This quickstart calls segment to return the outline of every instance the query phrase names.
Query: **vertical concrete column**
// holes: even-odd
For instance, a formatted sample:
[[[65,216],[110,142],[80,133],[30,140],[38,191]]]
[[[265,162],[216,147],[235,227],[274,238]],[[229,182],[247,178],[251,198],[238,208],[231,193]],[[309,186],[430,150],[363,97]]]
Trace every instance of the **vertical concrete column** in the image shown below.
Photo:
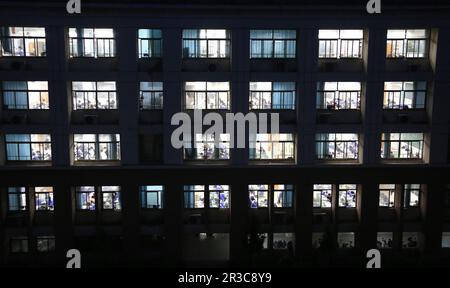
[[[231,30],[231,41],[232,45],[231,58],[231,69],[232,73],[231,92],[232,97],[231,102],[232,113],[242,113],[246,114],[249,110],[249,89],[250,75],[249,34],[249,29],[239,29]],[[232,165],[243,165],[247,164],[249,153],[248,141],[246,142],[246,148],[234,149],[232,151]],[[235,126],[234,135],[236,136],[237,127]],[[237,142],[235,138],[234,143],[236,146]],[[246,131],[247,139],[248,139],[248,131]]]
[[[74,210],[72,205],[73,199],[70,185],[66,183],[59,183],[53,186],[54,199],[55,203],[54,217],[55,229],[55,241],[56,245],[57,261],[61,268],[65,268],[65,265],[67,261],[66,254],[68,250],[73,248],[73,238],[74,234],[73,227],[73,212]]]
[[[138,82],[136,78],[137,64],[137,29],[133,27],[121,27],[115,29],[118,64],[118,76],[116,86],[118,97],[120,118],[121,152],[121,164],[126,166],[139,164],[138,119],[138,100]]]
[[[294,200],[295,206],[295,225],[294,223],[295,231],[295,251],[296,255],[300,260],[303,263],[307,264],[310,259],[312,255],[312,234],[313,212],[313,183],[307,182],[297,182],[295,185],[295,196]]]
[[[363,124],[363,134],[361,138],[361,145],[363,145],[363,153],[362,155],[364,164],[376,164],[379,160],[381,141],[381,129],[380,124],[382,123],[383,87],[383,80],[380,75],[384,72],[385,54],[385,30],[372,27],[368,30],[368,46],[367,55],[364,55],[365,68],[367,72],[366,78],[365,89],[361,102],[361,109]]]
[[[164,265],[171,267],[179,267],[182,260],[183,247],[182,249],[183,239],[183,190],[182,183],[174,182],[164,186],[164,198],[165,202],[164,215],[165,222],[164,223],[164,234],[166,238],[165,249],[164,255],[166,256]]]
[[[300,121],[298,128],[298,134],[297,152],[298,158],[297,163],[306,164],[313,164],[315,161],[315,144],[316,122],[316,93],[317,73],[318,29],[305,29],[300,31],[299,36],[299,51],[302,53],[298,55],[299,59],[298,65],[301,65],[301,81],[298,88],[300,92],[299,93],[297,116]],[[309,52],[307,58],[305,52]]]
[[[51,126],[52,144],[52,158],[53,166],[70,166],[70,145],[69,136],[70,118],[69,103],[71,96],[68,92],[67,72],[66,35],[64,27],[60,26],[49,26],[47,29],[47,56],[50,68],[48,74],[49,87],[50,117]]]
[[[377,223],[378,201],[378,184],[367,181],[365,181],[358,186],[357,201],[357,210],[359,226],[358,228],[357,237],[359,241],[360,258],[363,262],[363,264],[367,262],[366,255],[367,251],[371,249],[376,249]]]
[[[428,183],[422,190],[423,195],[421,195],[420,207],[422,216],[424,220],[424,227],[423,227],[425,243],[424,244],[424,255],[430,258],[424,260],[428,260],[432,262],[439,260],[442,239],[444,207],[443,201],[444,197],[444,192],[446,189],[445,185],[438,183]]]
[[[182,39],[182,28],[168,28],[162,30],[163,36],[163,59],[164,99],[163,121],[164,129],[163,141],[164,149],[164,164],[169,165],[181,165],[183,160],[182,157],[183,153],[182,149],[175,149],[171,144],[171,138],[172,132],[179,126],[170,126],[172,116],[176,113],[182,111],[183,86],[181,69]]]
[[[136,261],[139,257],[140,245],[139,239],[140,227],[139,210],[140,212],[139,197],[139,184],[127,184],[121,186],[122,196],[122,214],[123,232],[125,252],[124,258],[131,263],[139,263]]]
[[[248,259],[247,247],[248,239],[247,233],[248,231],[248,213],[249,209],[248,204],[248,185],[244,182],[238,182],[235,180],[231,186],[231,204],[230,208],[231,210],[230,233],[230,261],[232,266],[245,266]]]

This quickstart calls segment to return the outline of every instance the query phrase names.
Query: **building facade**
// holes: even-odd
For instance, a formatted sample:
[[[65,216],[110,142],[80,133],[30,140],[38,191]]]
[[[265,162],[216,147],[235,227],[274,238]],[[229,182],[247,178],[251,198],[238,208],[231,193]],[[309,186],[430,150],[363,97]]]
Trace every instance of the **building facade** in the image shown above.
[[[84,265],[199,266],[203,265],[232,266],[276,265],[287,266],[365,266],[367,250],[377,247],[390,265],[448,265],[450,257],[449,121],[450,61],[450,6],[412,6],[408,9],[386,6],[380,15],[368,15],[363,6],[313,6],[213,5],[86,3],[80,15],[69,15],[62,4],[18,2],[0,4],[0,107],[0,263],[4,266],[65,266],[68,249],[80,249]],[[279,113],[280,129],[246,136],[246,149],[230,148],[235,138],[225,132],[215,136],[201,131],[182,141],[196,147],[176,149],[170,142],[177,125],[171,124],[172,115],[182,111],[192,116],[200,108],[205,113]]]

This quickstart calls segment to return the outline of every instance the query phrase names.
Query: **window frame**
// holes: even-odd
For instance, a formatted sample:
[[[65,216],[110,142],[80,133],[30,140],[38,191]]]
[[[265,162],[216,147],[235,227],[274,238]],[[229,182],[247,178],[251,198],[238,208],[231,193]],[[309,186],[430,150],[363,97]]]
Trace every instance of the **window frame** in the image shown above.
[[[249,184],[248,187],[248,194],[249,208],[252,209],[258,209],[256,210],[263,209],[269,209],[270,203],[270,190],[271,185],[269,184]],[[265,206],[260,205],[260,196],[266,199],[267,202],[263,205]],[[253,195],[256,199],[256,206],[253,206],[253,203],[251,199]],[[265,196],[261,196],[261,192],[265,194]],[[250,186],[258,186],[257,188]],[[262,186],[267,186],[267,189],[266,187]]]
[[[331,184],[327,183],[327,184],[320,183],[318,184],[313,184],[313,199],[312,203],[313,209],[330,209],[332,208],[334,204],[333,195],[333,184]],[[314,200],[316,193],[320,193],[320,206],[314,205],[316,204]],[[324,205],[324,197],[328,198],[327,196],[325,196],[324,192],[329,194],[329,199],[330,206],[328,206]],[[331,186],[328,188],[323,187],[321,188],[317,186],[319,186]]]
[[[189,139],[192,141],[184,141],[183,156],[184,161],[196,161],[198,162],[203,161],[207,162],[211,161],[215,162],[222,161],[227,161],[231,160],[231,138],[230,134],[222,133],[218,135],[214,134],[207,134],[201,133],[203,134],[194,134],[193,139]],[[198,158],[201,154],[202,150],[198,146],[203,146],[203,158]],[[209,149],[213,149],[213,153],[208,154]],[[224,153],[225,158],[221,158],[221,153]],[[201,140],[198,140],[199,135],[201,135]],[[212,158],[208,158],[208,155],[213,156]],[[212,135],[213,139],[209,139],[209,138]],[[225,140],[222,140],[222,136],[223,136]],[[220,138],[216,141],[216,137]]]
[[[316,100],[316,110],[328,110],[326,111],[334,110],[346,110],[361,111],[361,99],[363,87],[362,86],[362,82],[354,81],[317,81]],[[361,89],[357,90],[339,90],[339,83],[359,83]],[[336,90],[325,90],[325,83],[336,83]],[[326,95],[332,95],[333,100],[330,106],[326,101],[330,97]],[[344,95],[344,105],[341,109],[341,95]],[[356,107],[352,107],[352,102],[354,102],[356,96]],[[323,84],[323,88],[318,88]]]
[[[90,28],[70,27],[68,31],[71,29],[81,29],[83,34],[85,29],[92,29],[92,37],[83,36],[71,37],[69,31],[67,35],[69,43],[69,58],[89,58],[100,59],[104,58],[108,59],[115,58],[117,53],[116,48],[115,29],[113,28]],[[103,37],[95,37],[95,29],[101,29],[99,30],[107,29],[111,29],[113,33],[113,38]],[[92,41],[93,55],[91,56],[87,56],[86,48],[86,40]],[[75,48],[74,42],[78,42],[76,41],[81,41],[81,51],[78,51],[77,47],[77,55],[75,55]],[[101,40],[103,43],[103,56],[99,56],[99,43]],[[105,43],[108,43],[108,49],[106,49]],[[106,53],[105,50],[109,50],[111,52]]]
[[[120,142],[121,144],[120,134],[116,133],[110,134],[73,134],[74,163],[91,162],[100,161],[105,162],[103,161],[108,161],[112,162],[121,160],[121,147]],[[116,151],[116,159],[101,159],[100,155],[101,151],[100,150],[102,144],[107,145],[106,148],[111,150],[111,146],[108,145],[116,145],[115,149]],[[95,159],[85,159],[86,157],[82,157],[83,159],[78,159],[77,152],[79,144],[83,145],[81,150],[83,155],[85,155],[87,151],[88,158],[90,158],[89,151],[93,144],[94,149]],[[95,142],[89,141],[75,141],[75,135],[95,135]],[[115,135],[120,140],[112,141],[99,141],[100,135]],[[86,151],[85,145],[87,145],[87,149]],[[112,158],[108,156],[107,158]]]
[[[425,134],[421,132],[415,133],[417,132],[403,132],[393,133],[388,132],[386,133],[382,133],[381,142],[381,159],[384,160],[423,160],[424,155],[424,142]],[[421,155],[418,157],[400,157],[402,154],[402,143],[407,143],[409,151],[408,155],[412,155],[413,151],[411,148],[413,144],[413,143],[419,142],[419,148]],[[422,134],[422,140],[402,140],[401,136],[405,134]],[[394,157],[390,156],[392,151],[392,143],[396,143],[398,145],[397,149],[397,153],[398,157]],[[382,140],[388,134],[391,138],[391,134],[399,134],[399,140]],[[383,156],[389,152],[389,157]]]
[[[352,160],[356,161],[359,160],[359,139],[360,137],[358,133],[317,133],[315,141],[316,149],[316,160],[339,161],[348,161]],[[333,143],[334,151],[334,156],[330,154],[326,155],[322,155],[322,151],[318,151],[318,145],[325,147],[330,145],[328,144]],[[350,134],[358,136],[356,140],[337,140],[338,138],[337,136],[344,134]],[[353,159],[347,155],[352,154],[349,150],[353,143],[356,147],[356,153]],[[324,134],[329,135],[326,137],[330,138],[330,135],[335,135],[333,140],[328,139],[324,140],[317,138]],[[337,158],[338,152],[337,147],[342,146],[342,150],[343,158]],[[330,155],[334,157],[326,157]],[[342,136],[338,137],[342,139]]]
[[[8,41],[11,46],[12,55],[4,55],[3,46],[4,45],[0,45],[0,58],[5,57],[35,58],[42,58],[47,57],[47,50],[46,52],[47,45],[46,41],[47,31],[46,27],[41,27],[19,26],[1,26],[0,29],[5,28],[9,30],[11,28],[21,28],[23,36],[0,36],[0,44],[4,42],[2,40]],[[37,28],[44,29],[45,36],[25,36],[25,28]],[[17,55],[15,50],[14,52],[15,39],[19,39],[23,45],[23,55]],[[27,55],[27,51],[26,46],[27,40],[32,40],[35,48],[35,55]],[[44,42],[44,51],[39,51],[39,42],[43,40]]]
[[[423,186],[422,184],[408,184],[404,184],[402,188],[403,188],[403,207],[404,209],[417,208],[415,209],[420,208],[422,197],[421,197]],[[411,202],[411,196],[413,191],[417,191],[417,202],[414,206]],[[409,200],[407,203],[407,194],[409,194]],[[412,187],[416,185],[418,185],[418,188]]]
[[[378,188],[379,199],[378,203],[378,207],[380,208],[395,209],[396,203],[395,194],[396,196],[396,185],[394,184],[380,184]],[[382,192],[387,192],[388,194],[388,204],[386,205],[381,205],[381,196]],[[386,185],[384,186],[390,185],[394,185],[394,187],[392,188],[382,188],[381,185]]]
[[[36,239],[36,251],[39,253],[51,253],[56,251],[56,240],[54,236],[37,236]],[[43,241],[45,244],[46,249],[42,250],[39,249],[39,241]],[[53,241],[53,245],[51,244]]]
[[[249,140],[250,145],[249,148],[249,160],[254,161],[284,161],[291,162],[295,161],[296,147],[296,141],[294,133],[279,133],[275,134],[271,133],[257,133],[254,137],[254,141],[251,137]],[[263,145],[271,145],[271,157],[267,158],[261,157],[261,151]],[[274,135],[282,135],[284,134],[291,135],[292,140],[273,140]],[[281,148],[282,153],[281,158],[275,158],[274,155],[275,151],[274,146],[279,144],[281,144],[282,150]],[[257,135],[261,135],[264,134],[270,135],[268,140],[259,140]],[[286,157],[290,155],[287,152],[289,149],[286,144],[292,144],[292,157]],[[259,155],[259,157],[256,156]]]
[[[164,207],[164,185],[143,185],[145,186],[140,186],[140,208],[143,210],[162,210]],[[156,194],[157,204],[158,205],[152,205],[152,207],[149,207],[148,202],[148,194]],[[161,189],[156,189],[150,190],[149,191],[147,187],[161,187]]]
[[[96,211],[97,209],[97,190],[95,186],[76,186],[75,189],[75,205],[76,211],[86,211],[84,212],[92,211]],[[94,199],[94,203],[90,203],[90,204],[87,202],[82,204],[81,199],[78,197],[81,195],[85,195],[85,199],[87,200],[89,196],[92,192]],[[92,187],[92,190],[81,190],[80,191],[81,187]],[[85,204],[87,208],[85,208],[81,207]]]
[[[117,81],[71,81],[72,101],[72,111],[98,111],[119,110],[119,104],[117,92]],[[95,83],[95,90],[74,90],[74,82]],[[108,101],[108,108],[99,108],[99,93],[107,93]],[[98,83],[105,83],[108,82],[114,82],[116,90],[98,90]],[[95,100],[95,107],[93,108],[89,106],[90,98],[93,93]],[[79,108],[78,101],[79,97],[78,94],[82,95],[83,100],[82,104],[83,108]]]
[[[139,92],[139,110],[142,111],[163,110],[164,106],[163,102],[164,96],[164,83],[161,81],[140,81]],[[141,87],[142,83],[152,83],[152,88],[154,84],[155,83],[161,83],[161,90],[143,90]],[[145,101],[144,93],[145,94],[147,93],[151,94],[150,95],[150,107],[144,105]],[[160,99],[159,104],[156,100],[158,96],[157,97],[158,93],[160,95]]]
[[[4,81],[0,81],[0,92],[2,96],[3,104],[3,110],[13,111],[44,110],[49,110],[50,108],[49,94],[48,85],[48,81],[6,81],[2,80]],[[22,82],[26,84],[26,90],[9,90],[5,88],[4,82]],[[43,82],[47,83],[47,90],[30,90],[29,87],[30,82]],[[30,105],[31,93],[39,93],[39,108],[32,108]],[[17,104],[20,96],[16,95],[20,93],[26,93],[26,107],[23,107]],[[6,93],[13,93],[14,104],[11,109],[6,103]],[[47,104],[43,99],[47,98]]]
[[[383,95],[383,110],[425,110],[427,106],[428,90],[428,85],[427,81],[385,81],[383,86],[386,87],[386,83],[395,83],[397,82],[402,83],[402,90],[387,90],[384,87]],[[425,84],[425,89],[405,90],[405,82],[413,82],[413,83],[424,82]],[[406,93],[413,93],[414,97],[413,98],[413,107],[407,107],[407,105],[404,105],[405,101]],[[423,107],[415,107],[417,102],[417,93],[424,93],[424,100]],[[399,93],[399,103],[397,108],[393,103],[391,104],[389,103],[389,99],[396,98],[395,93]],[[395,95],[392,97],[388,96],[390,95]],[[387,104],[385,103],[387,98]]]
[[[339,208],[348,209],[356,209],[358,205],[357,203],[358,199],[358,185],[356,184],[338,184],[337,187],[337,195],[338,199],[337,203]],[[350,200],[349,202],[349,191],[354,191],[354,206],[350,205],[347,204],[351,202]],[[346,205],[341,205],[341,193],[345,193],[345,195]],[[354,186],[354,188],[344,188],[345,185],[350,186]]]
[[[122,187],[120,186],[100,186],[99,191],[100,189],[101,201],[101,209],[102,211],[121,212],[123,207],[122,206]],[[105,208],[105,195],[107,194],[111,194],[111,208]],[[104,187],[117,187],[117,190],[104,190]],[[118,203],[115,202],[116,198],[114,197],[117,196],[118,202]]]
[[[296,110],[296,99],[297,83],[292,81],[269,81],[271,84],[271,90],[251,90],[252,83],[265,82],[267,81],[250,81],[249,84],[249,110]],[[274,90],[274,83],[294,83],[294,90]],[[274,97],[275,93],[280,93],[283,100],[281,106],[282,107],[274,107]],[[263,98],[264,93],[269,93],[271,101],[270,107],[266,108],[263,103],[265,102]],[[292,95],[292,105],[285,104],[286,95]],[[258,102],[257,108],[253,108],[255,102]],[[253,96],[256,94],[262,95],[258,97]],[[252,101],[256,98],[257,100],[259,97],[259,101]]]
[[[28,237],[24,236],[20,236],[16,237],[11,237],[9,240],[9,252],[13,254],[25,254],[30,252],[29,241]],[[17,242],[15,241],[21,242],[21,246],[20,244],[21,250],[19,251],[13,251],[13,242]],[[26,251],[22,251],[23,245],[25,242],[26,244]]]
[[[52,162],[52,145],[51,134],[38,134],[5,134],[5,154],[6,162],[19,162],[40,163]],[[6,139],[8,135],[28,135],[31,140],[25,141],[9,141]],[[22,145],[26,145],[29,151],[30,159],[19,159],[22,157],[20,152],[20,148]],[[32,141],[32,135],[49,135],[49,141]],[[10,156],[8,152],[10,146],[7,145],[14,145],[15,149],[13,150],[17,150],[17,159],[10,159]],[[37,151],[41,154],[42,159],[33,159],[33,145],[38,145],[39,149]],[[46,155],[45,151],[50,151],[50,155]]]
[[[194,28],[192,29],[183,29],[182,32],[181,42],[182,52],[182,58],[185,59],[231,59],[231,33],[229,29],[210,29]],[[200,36],[197,38],[184,37],[184,30],[198,30],[199,35],[201,30],[205,30],[207,35],[207,30],[225,30],[226,39],[220,38],[200,38]],[[219,52],[217,57],[210,57],[210,42],[214,41],[218,42],[217,43],[217,52]],[[184,44],[190,41],[195,41],[194,47],[199,48],[192,53],[188,52],[186,56],[185,49],[189,46]],[[200,46],[202,41],[206,42],[206,57],[202,57]],[[225,45],[224,57],[220,57],[221,48],[220,48],[223,41]],[[194,55],[196,56],[189,56]]]
[[[319,45],[318,58],[326,60],[329,59],[362,59],[363,55],[364,35],[364,29],[330,29],[333,30],[338,30],[338,38],[333,38],[325,37],[320,39],[318,35]],[[348,53],[348,45],[347,48],[347,57],[342,52],[343,42],[352,42],[352,47],[351,51],[353,52],[355,49],[354,45],[357,41],[359,47],[357,48],[358,52],[358,56],[356,57],[348,56],[349,54],[353,56],[353,53]],[[341,38],[341,32],[347,30],[361,30],[363,33],[362,38]],[[336,51],[336,56],[332,57],[331,49],[327,49],[327,43],[335,43]],[[325,53],[322,57],[320,51],[321,42],[325,42]],[[318,34],[320,30],[330,30],[328,29],[319,29]]]
[[[33,187],[34,200],[35,204],[35,211],[38,213],[50,213],[54,212],[55,208],[55,204],[54,191],[53,187],[50,186],[46,187],[43,186],[39,187]],[[45,201],[45,205],[39,204],[39,203],[41,199],[40,195],[44,195]],[[49,191],[37,191],[37,188],[50,188]],[[45,207],[43,208],[38,208],[40,207]],[[50,204],[51,201],[51,206]]]
[[[29,208],[28,197],[29,193],[27,187],[7,187],[7,212],[10,213],[14,213],[27,212]],[[11,209],[11,204],[10,197],[13,195],[13,197],[15,197],[18,204],[17,209]],[[24,191],[12,191],[11,188],[21,188],[19,189]],[[22,203],[23,199],[25,203]],[[24,204],[24,206],[20,205]]]
[[[137,56],[138,59],[162,59],[163,55],[163,33],[162,29],[158,28],[138,28],[137,31],[137,47],[138,51]],[[139,34],[139,30],[159,30],[159,32],[161,36],[160,38],[154,37],[140,37]],[[141,49],[143,40],[148,42],[147,47],[152,47],[152,55],[147,56],[143,56],[144,53],[143,53]],[[153,51],[155,51],[154,47],[156,47],[159,46],[159,48],[160,54],[155,56]],[[159,44],[155,45],[154,46],[155,42],[159,41]]]
[[[184,109],[189,111],[194,110],[203,110],[224,111],[231,111],[231,88],[230,81],[184,81]],[[187,83],[191,83],[192,82],[205,83],[205,90],[198,89],[196,90],[186,90]],[[216,90],[208,88],[208,84],[213,85],[210,83],[228,83],[228,90]],[[220,93],[227,93],[227,99],[226,108],[220,108]],[[210,99],[207,94],[213,94],[217,107],[213,108],[208,108],[208,99]],[[198,95],[200,94],[204,94],[204,108],[197,108],[198,104],[197,105]],[[188,107],[187,99],[189,93],[192,93],[194,101],[193,107]]]
[[[429,54],[430,36],[430,29],[386,29],[386,59],[424,59],[428,58]],[[412,57],[408,56],[408,41],[421,41],[425,41],[424,50],[424,57],[416,56]],[[425,30],[426,36],[425,38],[407,38],[407,30]],[[387,36],[389,30],[404,30],[404,38],[388,38]],[[401,54],[397,54],[397,50],[396,47],[398,46],[397,42],[401,42],[402,48]],[[420,54],[420,43],[419,45],[419,52],[412,52],[415,54]],[[390,42],[392,43],[391,45],[390,54],[388,48]]]
[[[249,46],[250,50],[249,53],[249,58],[259,60],[259,59],[263,60],[272,59],[272,60],[277,59],[297,59],[297,41],[298,31],[295,29],[250,29],[249,34]],[[275,31],[295,31],[295,38],[275,38]],[[256,38],[252,37],[252,31],[271,31],[271,38]],[[284,49],[282,57],[276,57],[276,42],[282,42]],[[261,51],[258,56],[254,55],[252,48],[252,42],[260,42]],[[268,42],[271,41],[271,51],[270,55],[264,52],[264,46],[265,48],[264,42]],[[294,54],[288,54],[287,49],[289,41],[294,43]],[[270,57],[263,57],[267,55]]]

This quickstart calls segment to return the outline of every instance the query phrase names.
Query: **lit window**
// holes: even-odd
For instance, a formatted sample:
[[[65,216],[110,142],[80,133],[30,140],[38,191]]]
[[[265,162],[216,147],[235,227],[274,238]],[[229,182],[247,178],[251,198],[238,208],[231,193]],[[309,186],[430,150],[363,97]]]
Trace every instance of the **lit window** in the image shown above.
[[[294,248],[294,244],[295,240],[294,237],[294,233],[273,233],[273,249],[278,250],[291,250]]]
[[[250,109],[295,109],[295,95],[296,91],[295,86],[295,82],[250,82]]]
[[[250,58],[296,58],[296,30],[250,30]]]
[[[37,249],[38,252],[46,253],[55,251],[55,237],[51,236],[39,236],[41,237],[36,237]]]
[[[196,209],[209,207],[214,209],[226,209],[230,208],[230,190],[229,185],[184,185],[184,207],[188,209]]]
[[[251,233],[253,234],[248,234],[248,241],[249,249],[251,249],[253,251],[259,251],[264,249],[268,249],[268,233]]]
[[[15,211],[26,211],[27,209],[27,192],[25,187],[8,187],[8,211],[12,212]]]
[[[443,232],[442,235],[442,242],[441,247],[444,248],[450,248],[450,232]]]
[[[335,159],[354,160],[358,160],[358,153],[359,147],[358,134],[350,133],[323,133],[321,134],[316,134],[316,155],[318,159]]]
[[[268,207],[269,199],[268,200],[269,194],[269,185],[248,185],[249,195],[249,200],[250,208],[266,208]]]
[[[196,134],[194,144],[193,146],[189,141],[184,143],[185,148],[184,159],[189,160],[226,160],[230,159],[230,134],[221,134],[217,135],[213,134]]]
[[[0,27],[0,57],[46,57],[46,35],[45,28],[39,27]]]
[[[421,244],[421,234],[418,232],[403,232],[402,235],[402,248],[411,249],[415,249],[420,248]]]
[[[2,81],[1,84],[1,92],[3,96],[3,108],[11,110],[15,109],[28,110],[40,110],[49,109],[48,82],[46,81]]]
[[[114,30],[105,28],[69,28],[69,40],[70,50],[69,57],[89,57],[98,58],[111,57],[115,57],[115,47]]]
[[[79,186],[81,187],[76,187],[76,206],[77,210],[87,210],[94,211],[96,208],[96,200],[95,187],[93,186]]]
[[[382,133],[381,154],[381,158],[388,159],[422,159],[423,155],[423,141],[424,136],[423,133]]]
[[[383,109],[424,109],[425,105],[427,89],[427,85],[425,81],[408,81],[404,82],[384,82],[384,100]]]
[[[229,82],[185,82],[185,109],[203,109],[226,110],[230,110],[230,87]]]
[[[157,29],[138,29],[138,40],[139,58],[161,58],[162,54],[162,35],[161,30]]]
[[[184,188],[184,207],[188,209],[194,209],[205,208],[205,186],[203,185],[185,185]]]
[[[183,58],[228,58],[230,53],[230,35],[229,31],[222,29],[183,29]]]
[[[120,134],[74,134],[74,151],[75,161],[87,161],[110,160],[120,160]]]
[[[355,233],[353,232],[339,232],[337,233],[337,237],[338,247],[341,248],[354,248],[355,246]]]
[[[29,249],[29,242],[27,237],[12,237],[10,240],[10,252],[13,253],[28,253]]]
[[[360,109],[361,82],[317,82],[317,92],[316,105],[317,109],[339,110],[346,109]]]
[[[324,233],[322,232],[313,232],[312,235],[312,247],[316,249],[323,247],[324,239]]]
[[[163,109],[163,82],[140,82],[140,109],[144,110]]]
[[[48,134],[6,134],[5,137],[6,142],[7,160],[10,161],[49,161],[52,159],[51,146],[51,136]]]
[[[230,207],[229,190],[229,185],[210,185],[208,186],[209,198],[209,208],[213,208],[226,209]]]
[[[316,208],[331,208],[332,202],[332,185],[330,184],[314,184],[313,189],[313,207]]]
[[[427,56],[428,42],[428,31],[424,29],[420,29],[414,30],[409,29],[407,30],[387,30],[386,55],[387,58],[423,58]]]
[[[118,186],[101,186],[102,202],[102,206],[103,210],[107,210],[120,211],[121,209],[121,202],[120,187]]]
[[[81,81],[72,81],[73,106],[73,110],[96,110],[117,109],[117,101],[116,82],[112,81],[93,82]]]
[[[141,208],[144,209],[162,209],[163,207],[163,186],[159,185],[153,185],[149,186],[142,186],[140,187],[141,195]]]
[[[34,188],[35,194],[35,205],[36,211],[53,211],[54,209],[54,203],[53,188],[51,187],[36,187]]]
[[[393,208],[395,205],[395,184],[380,184],[379,187],[379,207],[384,207]]]
[[[339,202],[338,200],[339,207],[346,208],[355,208],[356,206],[357,189],[357,185],[355,184],[342,184],[338,185],[338,194]]]
[[[257,160],[269,160],[274,159],[281,160],[285,159],[290,160],[294,160],[294,138],[293,134],[257,134],[255,135],[250,135],[250,141],[249,158]]]
[[[273,207],[278,208],[289,208],[293,207],[293,185],[276,184],[274,185],[273,186]]]
[[[405,184],[404,187],[404,195],[403,204],[404,208],[413,207],[418,207],[420,202],[420,198],[421,186],[420,184]]]
[[[377,235],[377,248],[380,249],[389,249],[393,248],[393,233],[391,232],[378,232]]]
[[[319,30],[319,58],[361,58],[362,56],[363,34],[363,30]]]

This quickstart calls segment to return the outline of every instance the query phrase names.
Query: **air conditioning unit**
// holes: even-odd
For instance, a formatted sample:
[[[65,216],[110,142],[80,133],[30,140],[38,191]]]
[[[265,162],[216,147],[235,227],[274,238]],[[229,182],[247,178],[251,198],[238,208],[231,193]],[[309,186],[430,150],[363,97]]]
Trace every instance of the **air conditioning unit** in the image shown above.
[[[91,125],[92,124],[97,124],[98,122],[98,115],[84,115],[84,123],[87,124]]]

